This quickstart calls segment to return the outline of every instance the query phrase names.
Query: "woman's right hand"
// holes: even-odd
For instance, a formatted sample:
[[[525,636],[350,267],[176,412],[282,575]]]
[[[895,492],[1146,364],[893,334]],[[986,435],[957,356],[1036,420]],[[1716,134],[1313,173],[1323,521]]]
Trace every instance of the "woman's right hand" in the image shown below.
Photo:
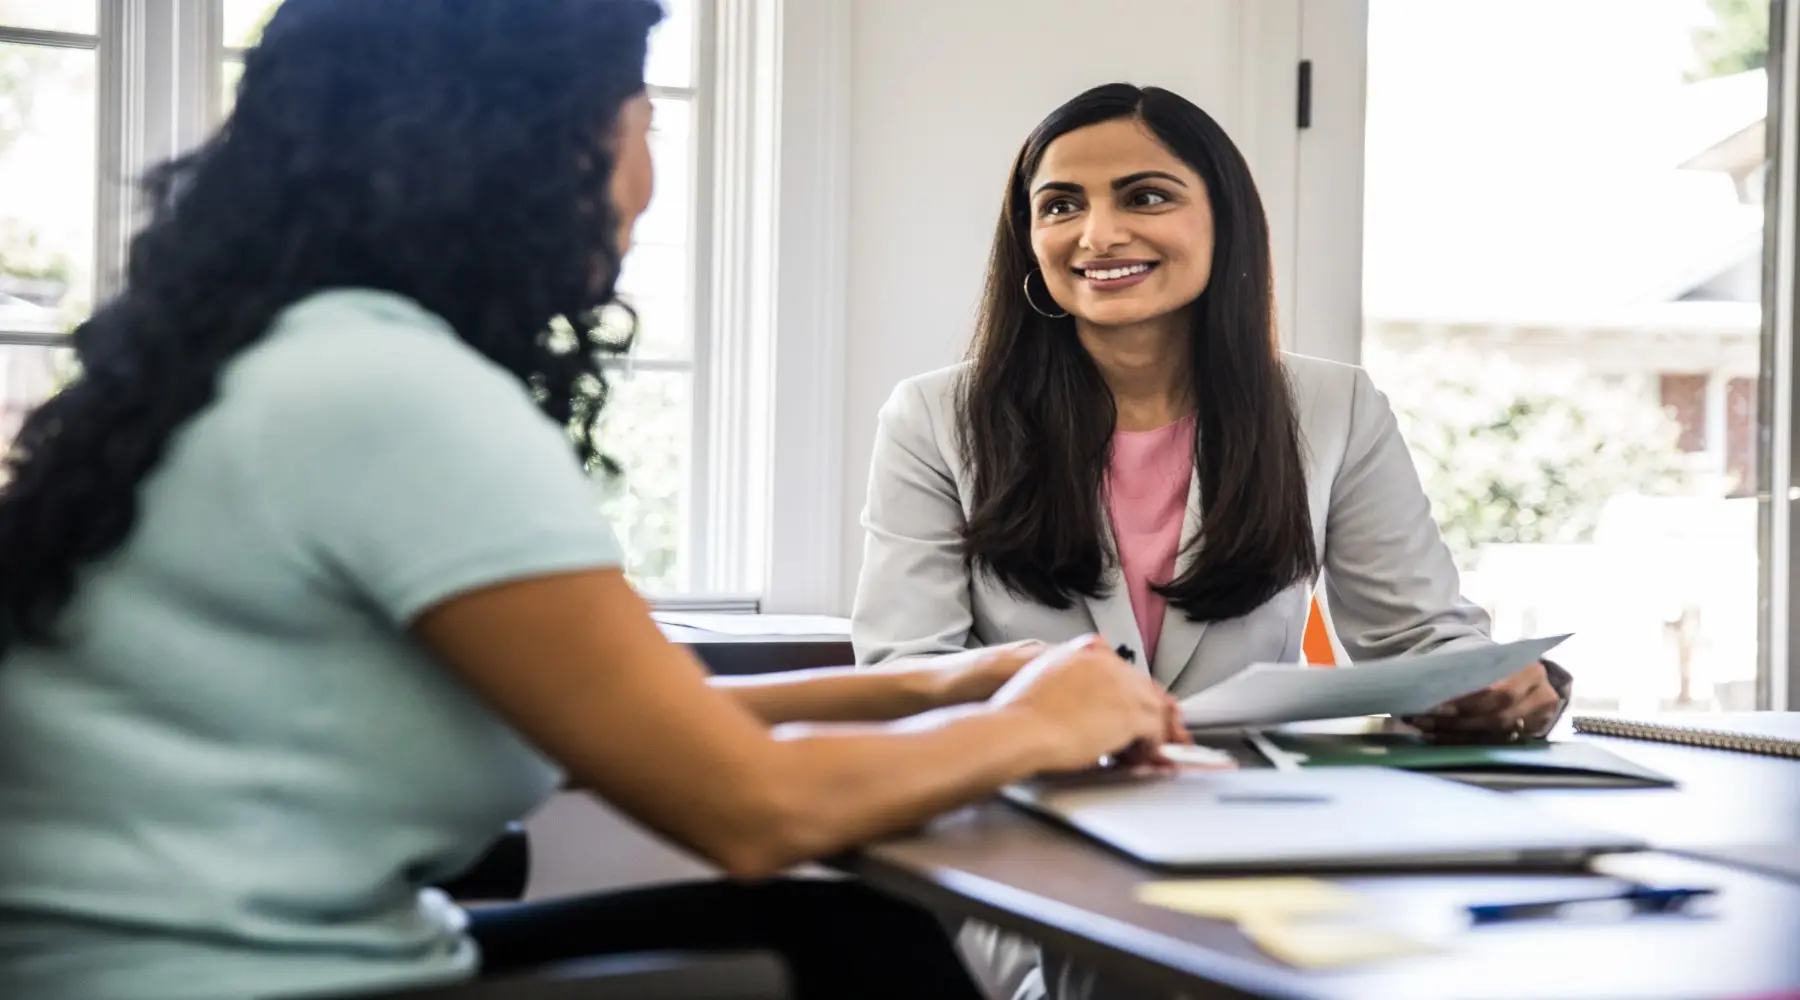
[[[1018,671],[993,697],[989,704],[1042,722],[1049,754],[1044,771],[1074,771],[1094,767],[1103,756],[1137,748],[1133,756],[1153,762],[1161,756],[1159,748],[1172,737],[1168,731],[1172,700],[1145,672],[1126,663],[1095,636],[1051,648]]]

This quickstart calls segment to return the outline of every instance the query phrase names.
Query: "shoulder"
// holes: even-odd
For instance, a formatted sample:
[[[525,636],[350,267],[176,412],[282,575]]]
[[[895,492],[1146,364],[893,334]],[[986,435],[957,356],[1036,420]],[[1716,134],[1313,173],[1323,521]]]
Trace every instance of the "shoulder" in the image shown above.
[[[945,477],[954,478],[959,464],[958,399],[967,365],[959,364],[908,378],[897,384],[880,411],[872,462],[872,475],[882,476],[896,463],[900,465],[923,464]]]
[[[921,407],[935,411],[954,409],[962,386],[971,366],[967,361],[910,377],[898,383],[890,398],[890,406],[897,401],[915,408]]]
[[[1373,383],[1366,370],[1358,366],[1305,355],[1283,352],[1282,361],[1292,387],[1300,419],[1303,425],[1347,423],[1358,409],[1377,393]]]
[[[1369,378],[1365,369],[1359,366],[1291,352],[1282,352],[1282,363],[1298,395],[1353,392]]]
[[[377,416],[439,414],[453,420],[479,413],[491,418],[538,413],[525,384],[461,340],[447,322],[405,297],[373,290],[337,289],[318,293],[293,304],[276,318],[265,338],[239,358],[227,372],[224,394],[268,420],[280,422],[361,422]]]
[[[928,431],[952,426],[962,385],[970,366],[965,362],[903,379],[893,390],[882,410],[882,423],[892,425],[897,424],[920,431]]]

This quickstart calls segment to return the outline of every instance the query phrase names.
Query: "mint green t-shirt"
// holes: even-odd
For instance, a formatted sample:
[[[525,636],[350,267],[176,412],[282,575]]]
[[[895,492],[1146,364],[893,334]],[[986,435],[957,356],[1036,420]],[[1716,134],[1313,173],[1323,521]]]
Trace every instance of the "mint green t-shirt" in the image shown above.
[[[285,312],[267,337],[227,366],[216,400],[177,433],[163,463],[142,487],[139,520],[125,545],[87,572],[63,622],[69,641],[55,648],[18,647],[0,662],[0,996],[52,1000],[222,1000],[362,991],[472,977],[478,960],[457,909],[427,887],[456,873],[558,786],[560,772],[408,636],[418,614],[461,592],[509,580],[619,564],[621,554],[562,430],[536,409],[524,384],[464,344],[444,322],[403,297],[357,289],[315,295]]]

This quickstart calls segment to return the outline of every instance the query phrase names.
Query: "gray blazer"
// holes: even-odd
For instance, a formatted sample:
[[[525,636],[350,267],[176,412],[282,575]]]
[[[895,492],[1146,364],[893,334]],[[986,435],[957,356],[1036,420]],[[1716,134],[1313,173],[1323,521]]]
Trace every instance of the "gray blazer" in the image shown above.
[[[971,575],[959,551],[960,533],[969,510],[969,475],[957,444],[956,390],[965,365],[911,378],[898,386],[881,412],[864,517],[865,555],[854,606],[852,632],[858,664],[874,664],[1023,639],[1058,641],[1093,632],[1134,651],[1142,649],[1135,618],[1115,567],[1105,595],[1059,611],[1009,591],[983,574]],[[1352,660],[1420,652],[1453,644],[1488,641],[1489,617],[1459,594],[1459,580],[1387,401],[1361,368],[1289,354],[1284,360],[1297,399],[1314,536],[1323,557],[1327,603],[1340,642]],[[1305,581],[1238,619],[1201,624],[1170,608],[1150,670],[1165,687],[1182,697],[1217,683],[1255,661],[1297,662],[1315,581]],[[1190,486],[1182,543],[1184,553],[1201,524],[1197,476]]]

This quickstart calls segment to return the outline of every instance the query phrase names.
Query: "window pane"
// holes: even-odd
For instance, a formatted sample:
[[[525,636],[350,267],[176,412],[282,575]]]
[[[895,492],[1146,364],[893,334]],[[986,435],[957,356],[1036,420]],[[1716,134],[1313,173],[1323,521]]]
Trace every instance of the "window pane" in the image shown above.
[[[0,43],[0,294],[2,329],[61,330],[87,315],[93,300],[97,141],[96,56],[94,52]]]
[[[244,72],[244,64],[238,59],[227,59],[222,65],[220,78],[221,82],[221,116],[229,116],[235,104],[238,87]]]
[[[633,252],[626,259],[619,288],[637,310],[641,321],[636,351],[639,357],[686,359],[692,355],[692,250],[689,236],[694,196],[690,103],[679,100],[657,100],[655,130],[651,144],[657,174],[655,199],[635,227]]]
[[[664,7],[668,16],[652,33],[646,69],[646,82],[656,86],[684,88],[693,86],[693,51],[695,44],[694,6],[697,0],[664,0]]]
[[[627,551],[628,572],[635,585],[652,596],[677,592],[686,587],[687,496],[690,464],[692,377],[689,373],[648,372],[610,372],[613,394],[601,418],[600,441],[603,451],[624,467],[621,479],[602,483],[602,509]]]
[[[676,99],[660,99],[653,102],[655,110],[651,142],[656,181],[656,192],[649,208],[638,221],[634,234],[636,243],[687,243],[691,222],[691,208],[694,196],[692,107],[689,101]]]
[[[691,287],[688,249],[679,245],[638,245],[627,258],[619,285],[621,296],[638,312],[640,323],[633,354],[646,358],[687,358],[691,351]]]
[[[97,4],[94,0],[0,0],[0,26],[88,34],[98,33]]]
[[[256,44],[268,19],[280,4],[281,0],[222,0],[223,37],[225,45],[232,48],[249,48]]]
[[[9,448],[26,414],[45,399],[69,377],[73,363],[71,351],[38,347],[0,346],[0,452]]]
[[[1393,402],[1471,598],[1491,610],[1498,638],[1574,632],[1552,655],[1576,674],[1576,705],[1588,710],[1737,709],[1754,707],[1759,557],[1755,492],[1766,104],[1767,3],[1678,0],[1373,0],[1370,10],[1365,246],[1365,360]]]

